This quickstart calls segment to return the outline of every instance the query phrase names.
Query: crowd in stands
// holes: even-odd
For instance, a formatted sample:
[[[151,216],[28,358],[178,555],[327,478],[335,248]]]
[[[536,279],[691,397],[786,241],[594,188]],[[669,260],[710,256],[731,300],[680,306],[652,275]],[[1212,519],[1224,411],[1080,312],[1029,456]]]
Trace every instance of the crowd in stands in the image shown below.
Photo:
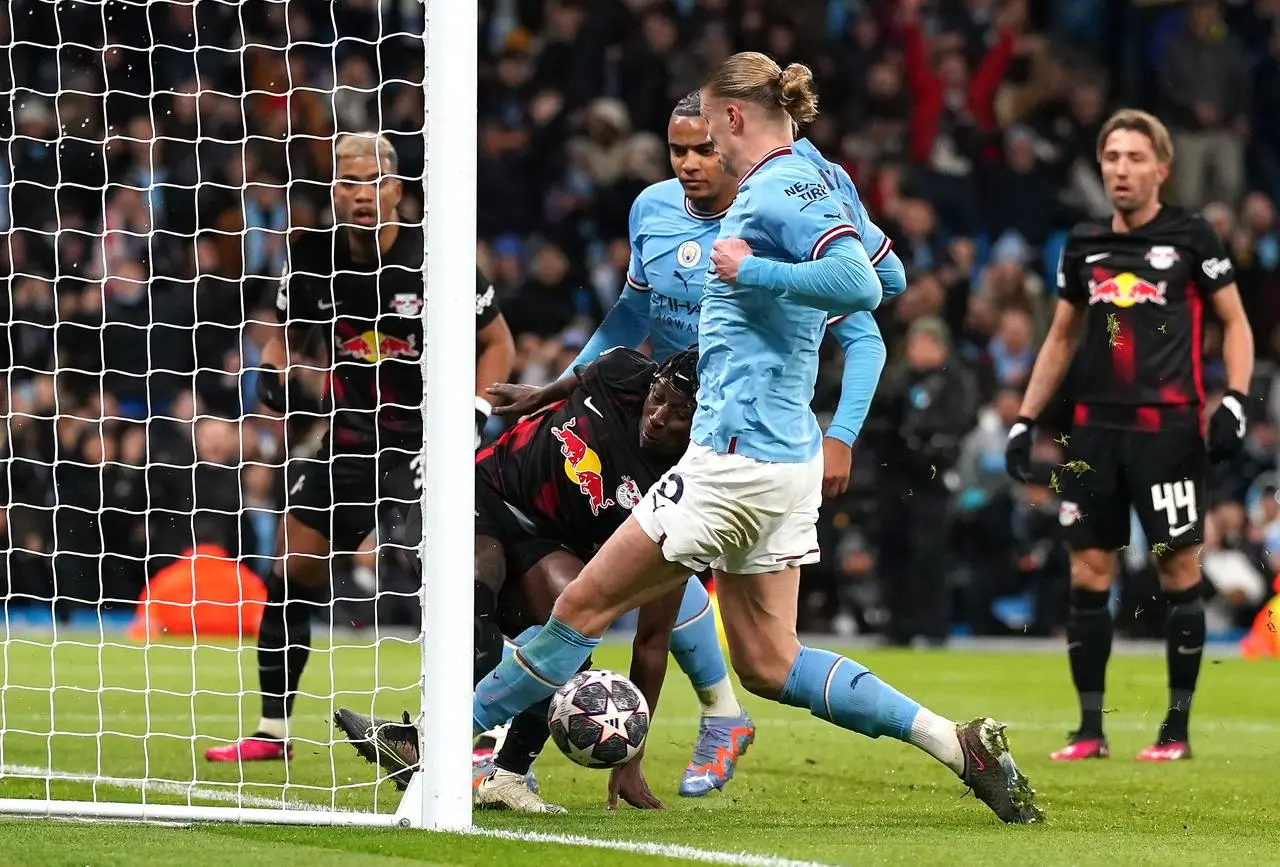
[[[801,626],[844,633],[890,629],[891,641],[940,640],[950,626],[981,634],[1056,632],[1065,618],[1067,577],[1053,490],[1015,485],[1003,474],[1004,441],[1055,299],[1054,263],[1070,225],[1109,213],[1094,158],[1097,129],[1120,104],[1154,110],[1172,129],[1177,155],[1165,201],[1205,213],[1232,251],[1260,354],[1247,452],[1214,476],[1204,568],[1216,590],[1211,628],[1238,628],[1262,605],[1280,561],[1276,399],[1280,378],[1280,1],[1111,3],[1097,0],[481,0],[478,261],[493,281],[518,345],[517,381],[542,384],[574,356],[625,283],[628,206],[643,187],[669,176],[664,134],[671,107],[728,53],[751,48],[815,68],[823,113],[803,134],[847,169],[908,270],[908,291],[877,313],[890,359],[856,452],[852,491],[823,512],[824,563],[807,571]],[[383,130],[395,144],[406,183],[405,218],[420,219],[424,110],[420,5],[360,0],[324,5],[220,2],[96,5],[13,0],[0,16],[0,134],[9,150],[0,167],[0,278],[5,282],[3,500],[0,523],[7,552],[0,590],[13,598],[136,599],[148,576],[201,540],[260,565],[273,554],[282,424],[252,404],[254,368],[291,228],[328,224],[332,137],[337,130]],[[1120,630],[1139,635],[1162,623],[1149,554],[1135,528],[1120,601]],[[815,409],[829,414],[839,393],[840,360],[834,345],[820,377]],[[1209,406],[1224,383],[1213,324],[1205,329]],[[929,414],[905,397],[922,389],[959,396]]]

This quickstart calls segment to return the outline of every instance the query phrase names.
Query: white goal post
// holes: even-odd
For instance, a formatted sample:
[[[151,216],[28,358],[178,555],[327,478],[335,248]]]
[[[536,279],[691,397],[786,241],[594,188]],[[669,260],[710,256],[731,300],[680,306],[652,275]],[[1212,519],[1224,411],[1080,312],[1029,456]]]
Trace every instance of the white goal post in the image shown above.
[[[471,703],[475,324],[477,0],[359,0],[307,5],[278,0],[123,0],[77,3],[13,0],[0,13],[0,65],[0,144],[0,284],[9,290],[1,347],[0,537],[5,549],[0,599],[0,815],[179,822],[215,821],[465,830],[471,826]],[[259,699],[253,616],[266,598],[255,590],[273,558],[286,453],[273,453],[267,433],[285,427],[258,407],[254,393],[261,328],[271,322],[254,291],[275,282],[290,229],[328,220],[321,201],[332,178],[305,176],[298,154],[330,151],[339,132],[387,132],[423,171],[420,191],[406,175],[406,199],[420,201],[424,244],[421,585],[388,583],[406,561],[403,540],[378,524],[373,550],[334,552],[329,569],[333,606],[313,618],[312,648],[288,730],[293,754],[287,762],[210,764],[204,748],[253,734]],[[422,767],[403,794],[354,752],[331,721],[338,706],[398,720],[402,708],[416,711]],[[138,599],[164,566],[187,569],[191,595],[182,606],[192,634],[148,620]],[[199,562],[239,585],[237,598],[203,599]],[[198,617],[231,610],[232,632],[202,631]],[[231,527],[235,551],[200,535],[213,526]],[[235,477],[233,504],[217,497]]]

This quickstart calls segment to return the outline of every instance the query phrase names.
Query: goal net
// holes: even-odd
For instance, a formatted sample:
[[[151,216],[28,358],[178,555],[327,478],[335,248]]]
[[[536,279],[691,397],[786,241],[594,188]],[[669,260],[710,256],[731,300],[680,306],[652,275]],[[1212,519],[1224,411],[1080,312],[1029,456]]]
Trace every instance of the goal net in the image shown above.
[[[426,233],[425,285],[471,286],[474,242],[474,128],[475,72],[476,0],[352,0],[317,4],[265,0],[15,0],[0,7],[0,278],[5,285],[0,533],[5,551],[0,578],[0,814],[460,827],[470,824],[469,677],[455,659],[470,652],[470,546],[431,545],[433,538],[470,539],[472,416],[474,306],[465,292],[419,293],[386,315],[422,318],[423,338],[384,345],[379,312],[351,364],[369,364],[378,389],[386,356],[422,363],[426,450],[413,459],[429,490],[452,491],[450,508],[424,499],[425,528],[375,494],[351,503],[327,444],[334,421],[332,375],[337,314],[288,344],[289,401],[316,397],[315,413],[272,412],[256,397],[268,343],[280,334],[276,303],[289,281],[290,239],[335,226],[335,142],[343,131],[382,134],[395,148],[404,193],[397,212],[401,233]],[[311,644],[286,728],[291,755],[208,756],[256,734],[264,717],[257,635],[279,597],[268,590],[281,561],[280,528],[299,501],[299,461],[336,503],[306,522],[336,542],[355,512],[371,515],[368,535],[318,556],[308,641],[291,632],[284,655],[298,668],[297,646]],[[358,755],[332,721],[338,707],[395,720],[406,710],[419,727],[425,766],[406,795]],[[444,57],[448,88],[427,81]],[[370,432],[380,453],[388,448],[376,423]]]

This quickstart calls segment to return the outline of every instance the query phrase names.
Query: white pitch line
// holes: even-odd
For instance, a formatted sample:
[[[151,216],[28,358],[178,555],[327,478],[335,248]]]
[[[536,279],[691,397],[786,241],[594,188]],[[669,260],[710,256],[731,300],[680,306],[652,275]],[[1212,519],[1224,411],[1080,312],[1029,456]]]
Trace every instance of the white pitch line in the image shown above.
[[[461,835],[497,839],[601,849],[658,857],[676,858],[708,864],[735,865],[739,867],[829,867],[821,863],[748,853],[707,850],[683,845],[594,838],[580,836],[479,828],[472,828]],[[7,776],[103,785],[118,788],[184,797],[190,800],[208,800],[243,807],[312,811],[323,809],[320,805],[296,800],[275,799],[171,781],[152,781],[56,771],[36,766],[0,764],[0,778]]]
[[[737,865],[744,867],[829,867],[821,863],[742,852],[731,852],[700,849],[679,844],[654,843],[593,838],[582,836],[476,828],[462,833],[466,835],[525,842],[555,844],[578,847],[604,849],[651,856],[673,858],[710,864]]]

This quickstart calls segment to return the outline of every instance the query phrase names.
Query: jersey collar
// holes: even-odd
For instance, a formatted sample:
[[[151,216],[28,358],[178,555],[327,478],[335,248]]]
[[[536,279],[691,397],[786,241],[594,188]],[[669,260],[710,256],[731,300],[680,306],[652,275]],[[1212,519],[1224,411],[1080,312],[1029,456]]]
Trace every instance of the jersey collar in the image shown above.
[[[792,153],[792,149],[789,145],[777,148],[767,153],[740,178],[739,183],[739,188],[746,183],[748,179],[769,161],[777,157],[788,155]]]
[[[697,211],[692,205],[687,196],[684,200],[684,207],[688,215],[697,220],[709,222],[722,220],[727,213],[727,208],[718,213],[712,214],[707,214]]]

